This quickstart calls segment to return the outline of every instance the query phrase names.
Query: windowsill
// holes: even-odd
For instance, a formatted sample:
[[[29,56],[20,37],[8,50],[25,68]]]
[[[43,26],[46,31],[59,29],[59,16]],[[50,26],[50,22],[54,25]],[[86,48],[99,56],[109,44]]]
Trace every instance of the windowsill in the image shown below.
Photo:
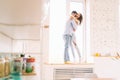
[[[79,65],[94,65],[94,63],[72,63],[68,64],[60,63],[43,63],[46,65],[76,65],[74,66]]]
[[[92,63],[79,64],[50,64],[46,63],[45,62],[44,67],[49,68],[94,68],[94,64]]]

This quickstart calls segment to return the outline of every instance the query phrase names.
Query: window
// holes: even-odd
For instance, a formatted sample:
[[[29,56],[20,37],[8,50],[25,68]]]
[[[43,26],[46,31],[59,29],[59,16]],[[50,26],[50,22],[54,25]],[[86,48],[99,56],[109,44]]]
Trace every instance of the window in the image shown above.
[[[85,17],[86,13],[85,12],[86,8],[85,10],[85,2],[84,0],[80,0],[79,2],[67,0],[50,0],[50,25],[49,32],[50,30],[49,39],[50,37],[49,44],[49,63],[59,63],[59,64],[64,62],[64,44],[63,35],[65,24],[66,21],[68,17],[69,17],[72,10],[76,10],[78,12],[82,13],[84,18],[82,25],[79,26],[76,33],[76,38],[77,38],[76,40],[82,56],[82,60],[85,61],[87,61],[87,58],[90,58],[90,49],[89,45],[90,41],[89,36],[90,36],[89,31],[89,27],[85,26],[87,25],[85,22],[87,17]],[[88,31],[87,33],[85,32]]]

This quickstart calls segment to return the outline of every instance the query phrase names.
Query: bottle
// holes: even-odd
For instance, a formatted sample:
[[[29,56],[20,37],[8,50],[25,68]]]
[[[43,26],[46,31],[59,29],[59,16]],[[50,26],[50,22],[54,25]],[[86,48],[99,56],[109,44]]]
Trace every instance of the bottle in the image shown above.
[[[26,61],[25,54],[22,54],[20,55],[22,59],[22,73],[25,73],[26,69]]]
[[[7,57],[5,57],[5,66],[4,73],[5,71],[5,76],[8,76],[10,73],[10,59]]]
[[[4,69],[5,65],[4,67],[5,62],[5,58],[4,60],[3,56],[0,56],[0,78],[4,77],[5,73],[4,74]]]

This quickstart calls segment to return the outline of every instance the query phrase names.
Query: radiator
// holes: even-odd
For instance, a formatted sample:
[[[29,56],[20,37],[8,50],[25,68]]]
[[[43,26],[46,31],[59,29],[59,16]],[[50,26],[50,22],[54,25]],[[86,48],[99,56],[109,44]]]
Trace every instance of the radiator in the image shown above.
[[[74,78],[87,77],[96,77],[96,74],[93,73],[93,68],[56,68],[55,70],[54,68],[53,79],[56,80],[71,80],[69,79]]]

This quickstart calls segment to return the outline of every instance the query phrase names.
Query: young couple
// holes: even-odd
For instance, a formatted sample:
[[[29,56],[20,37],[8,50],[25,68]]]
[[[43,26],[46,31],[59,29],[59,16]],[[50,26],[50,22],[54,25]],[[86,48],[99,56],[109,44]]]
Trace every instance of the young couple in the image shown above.
[[[81,24],[83,17],[81,13],[77,13],[76,11],[72,11],[71,15],[67,22],[66,21],[66,25],[64,35],[65,44],[64,55],[64,60],[65,64],[67,64],[71,63],[70,60],[69,46],[71,49],[72,53],[74,61],[75,61],[75,55],[73,47],[73,44],[76,49],[79,57],[79,62],[81,57],[80,52],[76,43],[75,34],[75,32],[77,28],[77,26]]]

